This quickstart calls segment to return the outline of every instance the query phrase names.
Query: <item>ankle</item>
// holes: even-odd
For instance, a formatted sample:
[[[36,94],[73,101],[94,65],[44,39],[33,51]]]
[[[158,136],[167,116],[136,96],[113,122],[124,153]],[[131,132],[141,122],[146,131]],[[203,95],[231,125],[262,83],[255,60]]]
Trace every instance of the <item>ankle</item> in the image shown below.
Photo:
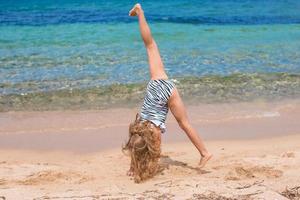
[[[203,157],[207,157],[211,155],[207,150],[200,152],[201,156]]]
[[[138,15],[143,14],[143,9],[142,8],[138,8],[136,11],[137,16],[140,16]]]

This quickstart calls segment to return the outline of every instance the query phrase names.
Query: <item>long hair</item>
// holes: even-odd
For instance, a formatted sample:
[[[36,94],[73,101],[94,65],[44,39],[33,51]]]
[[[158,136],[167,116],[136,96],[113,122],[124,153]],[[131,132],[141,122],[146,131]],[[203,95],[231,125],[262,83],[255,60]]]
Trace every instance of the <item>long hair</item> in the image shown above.
[[[154,176],[158,171],[158,164],[160,156],[161,150],[160,146],[161,142],[161,133],[159,129],[153,124],[149,121],[141,121],[138,113],[134,122],[129,125],[129,138],[125,146],[122,148],[123,152],[128,152],[131,157],[131,168],[134,174],[134,181],[138,183]]]

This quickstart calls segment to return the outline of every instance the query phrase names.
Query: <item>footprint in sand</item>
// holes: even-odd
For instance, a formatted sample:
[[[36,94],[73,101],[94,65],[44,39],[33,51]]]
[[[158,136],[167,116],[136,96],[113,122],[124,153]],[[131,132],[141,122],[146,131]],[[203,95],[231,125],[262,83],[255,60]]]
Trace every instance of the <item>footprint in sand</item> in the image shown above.
[[[281,154],[281,157],[291,158],[295,158],[295,153],[293,152],[287,151],[289,152],[283,152],[285,153]]]
[[[85,182],[92,179],[91,178],[91,177],[84,176],[76,172],[62,172],[50,170],[46,170],[48,171],[42,171],[35,173],[32,174],[26,177],[25,179],[18,181],[18,184],[27,185],[34,185],[47,184],[54,183],[60,181],[75,181],[79,183]]]
[[[0,179],[0,186],[3,185],[5,185],[7,182],[8,181],[4,179]]]
[[[229,173],[225,176],[225,180],[241,180],[246,179],[263,177],[270,178],[276,178],[281,177],[283,173],[281,170],[273,169],[272,167],[258,166],[254,166],[250,167],[246,166],[234,166],[232,170],[228,172]]]

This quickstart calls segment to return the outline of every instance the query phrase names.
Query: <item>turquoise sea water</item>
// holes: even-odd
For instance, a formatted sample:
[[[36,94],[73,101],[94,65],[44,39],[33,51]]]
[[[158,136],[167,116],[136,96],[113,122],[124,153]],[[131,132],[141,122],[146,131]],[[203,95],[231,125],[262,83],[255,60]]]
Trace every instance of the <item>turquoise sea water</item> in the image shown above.
[[[75,1],[67,0],[57,3],[50,1],[32,1],[1,1],[0,12],[0,111],[25,109],[25,110],[101,108],[116,104],[120,105],[129,102],[134,105],[142,99],[145,83],[149,78],[146,53],[138,31],[138,25],[136,19],[128,17],[128,11],[135,2],[131,1]],[[273,0],[263,1],[183,1],[178,0],[157,2],[153,1],[141,1],[154,36],[158,44],[169,77],[176,80],[183,96],[194,102],[208,102],[247,101],[259,98],[266,99],[298,98],[300,94],[300,1],[277,1]]]

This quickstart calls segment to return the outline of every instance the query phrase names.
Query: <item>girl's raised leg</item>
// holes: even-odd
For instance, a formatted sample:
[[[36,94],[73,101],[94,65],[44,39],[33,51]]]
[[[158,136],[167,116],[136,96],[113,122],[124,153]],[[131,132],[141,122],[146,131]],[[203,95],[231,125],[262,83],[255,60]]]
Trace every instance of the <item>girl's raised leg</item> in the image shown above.
[[[132,16],[137,16],[139,21],[139,25],[141,36],[144,42],[145,47],[147,51],[149,66],[149,68],[151,79],[166,79],[168,78],[166,73],[164,69],[164,67],[159,51],[158,47],[155,41],[152,36],[151,32],[145,17],[144,12],[140,4],[137,4],[130,10],[129,15]]]

